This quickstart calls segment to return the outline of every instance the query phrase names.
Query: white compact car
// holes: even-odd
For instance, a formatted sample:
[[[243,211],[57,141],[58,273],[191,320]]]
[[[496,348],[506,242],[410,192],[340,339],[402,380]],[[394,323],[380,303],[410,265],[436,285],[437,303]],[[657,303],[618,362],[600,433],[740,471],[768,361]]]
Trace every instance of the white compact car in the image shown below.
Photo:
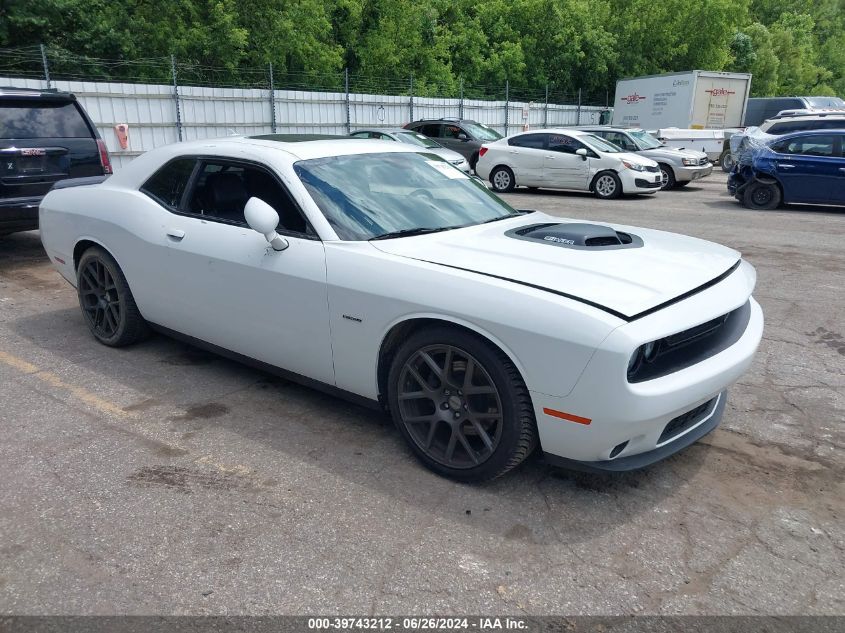
[[[447,162],[399,143],[367,140],[234,139],[177,143],[148,152],[110,178],[65,180],[45,197],[40,208],[41,239],[60,274],[77,288],[82,313],[94,337],[108,346],[136,343],[152,328],[342,396],[389,410],[401,433],[422,462],[437,472],[463,481],[499,476],[523,461],[539,443],[551,462],[583,468],[626,470],[653,463],[691,444],[717,426],[725,408],[726,390],[748,368],[762,334],[763,316],[752,297],[756,271],[734,250],[694,238],[638,228],[594,224],[512,209],[484,186]]]
[[[655,193],[662,185],[660,169],[655,161],[633,153],[624,152],[617,146],[591,133],[566,128],[538,130],[515,135],[481,146],[475,172],[483,179],[488,180],[496,192],[510,192],[517,186],[536,188],[564,189],[593,192],[599,198],[612,199],[624,194]]]

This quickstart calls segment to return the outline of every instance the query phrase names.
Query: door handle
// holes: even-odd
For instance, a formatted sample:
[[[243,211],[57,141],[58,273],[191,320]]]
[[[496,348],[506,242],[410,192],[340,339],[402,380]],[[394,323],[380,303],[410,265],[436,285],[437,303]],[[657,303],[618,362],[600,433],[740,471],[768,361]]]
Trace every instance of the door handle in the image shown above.
[[[781,163],[777,163],[777,167],[781,169],[793,169],[795,166],[791,164]]]
[[[169,237],[176,241],[181,241],[185,236],[185,231],[178,229],[168,229],[166,233],[168,237]]]

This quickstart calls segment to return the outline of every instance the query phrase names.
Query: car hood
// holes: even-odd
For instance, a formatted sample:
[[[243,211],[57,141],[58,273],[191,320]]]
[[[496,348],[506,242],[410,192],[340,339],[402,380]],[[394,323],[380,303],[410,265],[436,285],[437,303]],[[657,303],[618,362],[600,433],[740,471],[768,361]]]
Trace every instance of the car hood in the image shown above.
[[[625,160],[629,162],[647,167],[657,167],[657,163],[650,158],[640,153],[628,152],[621,152],[617,153],[611,153],[603,154],[606,156],[616,158],[620,160]]]
[[[421,148],[420,152],[434,154],[450,162],[459,161],[464,161],[465,159],[463,155],[447,148],[427,148],[423,149]]]
[[[697,160],[708,157],[706,153],[695,150],[664,147],[662,148],[657,148],[642,150],[640,154],[655,160],[664,159],[672,159],[679,160],[683,158],[694,158]]]
[[[564,295],[601,308],[626,320],[631,320],[705,286],[731,271],[739,262],[740,254],[735,250],[696,238],[649,229],[603,224],[641,239],[643,245],[615,249],[588,247],[570,248],[551,241],[527,239],[514,236],[514,230],[538,224],[584,224],[580,220],[558,218],[537,211],[516,218],[433,234],[370,242],[374,246],[386,253],[486,275]]]

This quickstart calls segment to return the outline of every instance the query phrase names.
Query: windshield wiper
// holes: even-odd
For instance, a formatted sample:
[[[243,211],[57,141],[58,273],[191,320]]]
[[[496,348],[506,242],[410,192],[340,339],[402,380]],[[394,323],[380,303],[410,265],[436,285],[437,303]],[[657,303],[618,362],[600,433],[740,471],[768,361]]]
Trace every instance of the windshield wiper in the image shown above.
[[[432,227],[408,228],[386,233],[370,238],[370,241],[412,236],[440,232],[460,227],[448,226],[445,227]]]

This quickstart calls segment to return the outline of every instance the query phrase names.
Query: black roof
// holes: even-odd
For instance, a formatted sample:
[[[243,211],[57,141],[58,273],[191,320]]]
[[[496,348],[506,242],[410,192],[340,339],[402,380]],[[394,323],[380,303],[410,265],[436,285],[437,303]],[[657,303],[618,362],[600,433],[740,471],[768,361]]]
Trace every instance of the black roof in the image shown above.
[[[22,88],[7,86],[0,86],[0,98],[37,98],[49,100],[53,100],[72,101],[77,99],[74,94],[53,89],[44,89]]]

